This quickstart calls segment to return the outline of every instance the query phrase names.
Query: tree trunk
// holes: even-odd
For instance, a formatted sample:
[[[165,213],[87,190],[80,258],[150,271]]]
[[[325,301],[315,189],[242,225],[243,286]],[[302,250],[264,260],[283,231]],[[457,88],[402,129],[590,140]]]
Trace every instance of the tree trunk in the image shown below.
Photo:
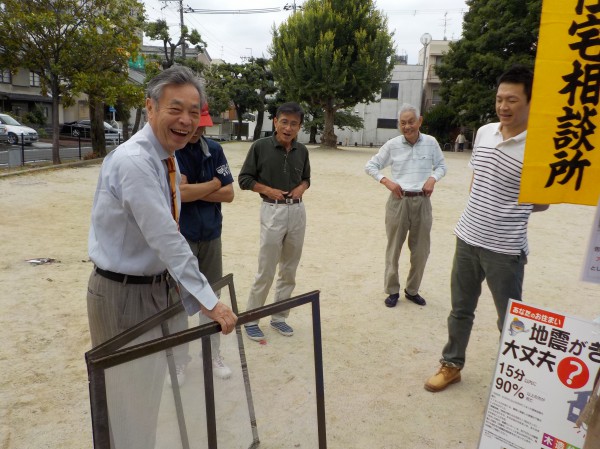
[[[135,134],[138,130],[140,125],[142,112],[142,108],[140,107],[138,107],[136,111],[136,115],[134,125],[132,129],[132,134]]]
[[[92,151],[96,153],[101,157],[106,156],[106,145],[104,125],[104,117],[103,102],[97,98],[89,95],[89,105],[91,128]]]
[[[241,141],[242,126],[243,118],[244,111],[236,105],[235,106],[237,119],[238,123],[237,138],[236,140]]]
[[[122,124],[122,130],[121,141],[125,141],[129,139],[129,125],[131,117],[130,110],[122,101],[117,101],[117,120],[120,120]]]
[[[317,126],[311,126],[310,129],[309,140],[309,144],[317,144],[316,137],[318,131]]]
[[[265,110],[263,105],[263,107],[258,110],[257,109],[256,126],[254,130],[253,140],[258,140],[260,137],[262,130],[264,119],[264,114]]]
[[[334,131],[334,124],[335,110],[329,103],[324,110],[325,112],[324,129],[321,141],[323,146],[333,148],[337,148],[337,137]]]
[[[130,118],[129,114],[128,114],[123,117],[122,124],[122,134],[123,132],[122,139],[123,141],[127,141],[129,138],[129,122]]]
[[[241,137],[243,120],[242,120],[241,116],[238,116],[238,122],[237,139],[239,141],[243,140],[242,139]]]
[[[51,81],[52,103],[52,154],[53,164],[61,164],[59,149],[60,149],[59,140],[59,94],[60,94],[59,90],[58,77],[53,76]]]

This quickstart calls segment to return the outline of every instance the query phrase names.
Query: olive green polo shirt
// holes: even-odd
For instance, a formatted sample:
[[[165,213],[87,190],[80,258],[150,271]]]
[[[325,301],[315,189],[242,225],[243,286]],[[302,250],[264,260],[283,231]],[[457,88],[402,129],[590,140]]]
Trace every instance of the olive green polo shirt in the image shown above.
[[[310,167],[308,150],[304,145],[294,140],[289,152],[277,141],[275,135],[256,140],[250,148],[244,163],[238,176],[238,182],[241,189],[246,190],[252,190],[257,182],[276,189],[289,192],[299,185],[302,181],[306,181],[310,186]]]

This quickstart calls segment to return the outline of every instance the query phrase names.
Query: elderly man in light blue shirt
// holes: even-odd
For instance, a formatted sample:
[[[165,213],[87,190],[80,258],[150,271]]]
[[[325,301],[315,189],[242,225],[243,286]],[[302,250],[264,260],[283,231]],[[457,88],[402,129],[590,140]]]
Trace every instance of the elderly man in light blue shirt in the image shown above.
[[[90,258],[95,265],[88,282],[87,303],[91,340],[94,347],[168,307],[168,281],[177,283],[186,311],[191,314],[199,311],[221,324],[223,334],[230,333],[234,329],[237,318],[230,308],[219,301],[205,277],[200,273],[197,260],[185,239],[179,232],[177,220],[181,200],[177,185],[181,177],[173,155],[176,150],[185,146],[196,129],[205,98],[201,85],[191,70],[181,66],[175,66],[162,72],[149,82],[146,103],[149,123],[130,139],[110,153],[103,162],[93,203],[88,245]],[[132,449],[146,449],[155,447],[155,437],[166,364],[165,353],[158,353],[139,360],[114,367],[106,372],[107,397],[112,447]],[[161,337],[160,327],[156,327],[137,339],[134,343]]]
[[[426,301],[419,293],[420,286],[430,250],[430,234],[432,223],[432,209],[430,199],[435,185],[446,173],[445,161],[440,147],[435,138],[420,132],[422,118],[414,105],[402,104],[398,116],[398,127],[403,134],[386,142],[365,166],[365,171],[391,192],[386,205],[386,215],[385,222],[388,241],[386,250],[384,284],[385,291],[389,296],[384,300],[386,307],[395,307],[400,297],[399,260],[402,247],[407,237],[410,254],[410,268],[404,292],[406,299],[425,307]],[[380,173],[386,166],[391,166],[392,180]]]

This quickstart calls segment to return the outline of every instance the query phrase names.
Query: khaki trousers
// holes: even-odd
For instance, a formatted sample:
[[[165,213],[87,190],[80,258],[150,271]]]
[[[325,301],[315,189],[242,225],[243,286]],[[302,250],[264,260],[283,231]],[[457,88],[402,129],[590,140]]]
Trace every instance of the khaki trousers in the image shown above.
[[[262,202],[261,209],[261,221],[260,244],[258,263],[258,271],[249,295],[247,310],[251,310],[263,306],[265,302],[274,279],[276,270],[279,264],[279,274],[276,284],[274,300],[276,302],[290,298],[294,289],[296,272],[301,258],[306,226],[306,215],[303,201],[296,204],[275,204]],[[272,321],[285,321],[289,314],[289,310],[271,316]],[[247,324],[259,324],[257,321]]]
[[[411,296],[418,293],[426,264],[430,251],[430,233],[432,225],[432,209],[429,197],[422,196],[397,198],[391,193],[386,204],[385,224],[387,237],[388,238],[385,257],[384,289],[387,294],[398,294],[400,290],[399,269],[399,259],[403,245],[408,235],[408,247],[410,251],[410,267],[406,283],[406,290]]]
[[[111,449],[145,449],[154,448],[158,415],[166,371],[166,356],[164,352],[159,352],[106,370],[105,375],[111,439]],[[167,281],[143,285],[125,284],[107,279],[93,271],[89,279],[87,298],[88,316],[92,345],[94,347],[119,334],[167,307]],[[161,337],[162,331],[159,326],[132,342],[131,345]]]
[[[195,242],[188,240],[187,241],[194,255],[197,257],[200,271],[211,284],[221,279],[223,275],[222,254],[222,242],[221,237],[212,240]],[[173,349],[175,361],[175,365],[187,365],[191,360],[189,353],[189,342],[178,346]],[[188,317],[185,311],[179,314],[170,320],[170,332],[173,333],[188,329]],[[212,357],[214,358],[218,356],[220,352],[220,334],[218,333],[210,336],[211,343]],[[169,293],[172,303],[180,301],[180,297],[176,290],[172,288]],[[198,314],[200,326],[213,321],[201,312]],[[216,294],[220,299],[220,290]]]

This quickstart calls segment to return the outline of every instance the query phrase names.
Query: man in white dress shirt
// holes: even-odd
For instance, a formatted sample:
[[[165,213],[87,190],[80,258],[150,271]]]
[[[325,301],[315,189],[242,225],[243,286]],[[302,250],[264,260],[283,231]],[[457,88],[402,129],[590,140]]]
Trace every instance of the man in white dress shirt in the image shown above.
[[[178,187],[173,201],[167,164],[174,163],[173,153],[186,145],[196,128],[205,99],[201,85],[191,70],[179,65],[159,73],[148,85],[146,104],[148,124],[130,139],[106,156],[101,169],[93,205],[89,238],[89,255],[94,265],[88,284],[87,302],[91,339],[94,347],[168,307],[167,276],[177,283],[186,310],[190,315],[199,311],[220,324],[225,335],[234,329],[237,318],[230,308],[219,301],[199,269],[197,260],[178,228],[176,218],[180,209],[180,198]],[[107,370],[106,379],[112,448],[145,449],[154,447],[156,426],[166,364],[164,352]],[[162,336],[158,328],[138,339],[142,341]],[[175,178],[179,184],[180,174],[176,169]]]
[[[425,299],[418,293],[430,250],[430,233],[432,225],[432,211],[430,199],[435,185],[446,173],[446,165],[440,146],[434,137],[421,133],[420,128],[423,120],[416,108],[409,104],[402,104],[398,116],[398,127],[403,134],[386,142],[364,167],[366,172],[391,192],[387,201],[385,222],[388,241],[386,249],[384,284],[385,291],[389,296],[384,300],[386,307],[395,307],[400,297],[399,260],[402,247],[407,237],[410,254],[410,269],[404,291],[405,298],[421,306],[427,305]],[[391,165],[391,179],[382,174],[381,170]]]

